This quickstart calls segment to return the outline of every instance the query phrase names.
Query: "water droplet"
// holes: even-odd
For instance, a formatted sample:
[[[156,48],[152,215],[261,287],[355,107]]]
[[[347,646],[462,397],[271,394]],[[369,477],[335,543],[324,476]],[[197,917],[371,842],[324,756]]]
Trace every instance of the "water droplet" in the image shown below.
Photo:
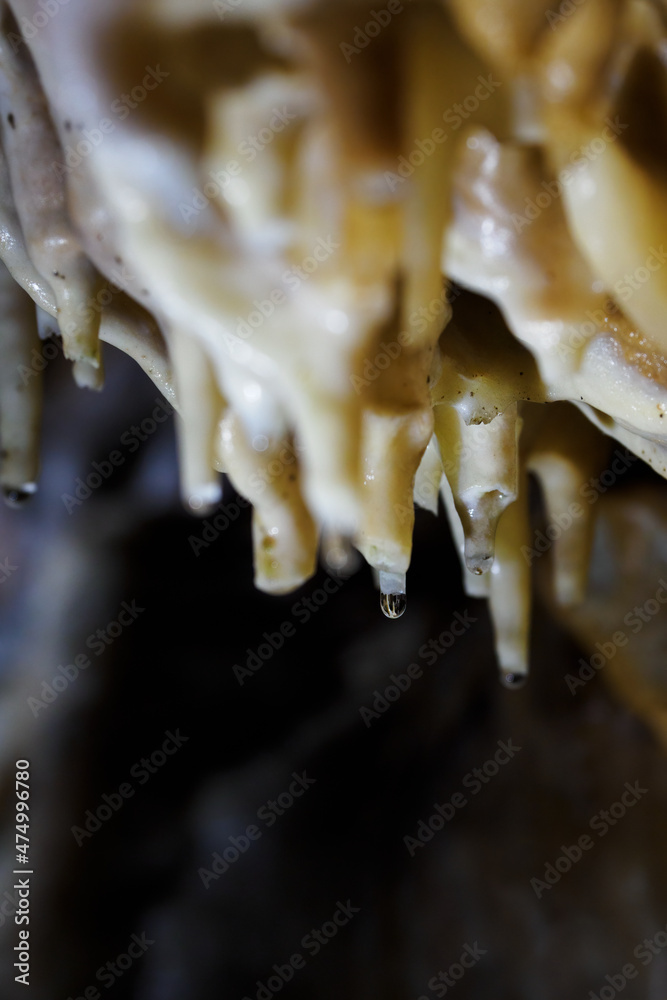
[[[406,574],[387,570],[378,570],[378,583],[380,591],[380,600],[381,608],[385,616],[394,619],[400,617],[405,612],[407,604],[406,593]]]
[[[517,690],[523,687],[527,681],[527,674],[516,672],[503,670],[500,674],[500,680],[502,685],[506,688],[512,690]]]
[[[386,594],[383,591],[380,595],[380,602],[381,608],[385,616],[391,619],[395,619],[401,617],[405,611],[407,606],[407,601],[405,593]]]
[[[35,484],[26,484],[21,488],[9,487],[3,487],[3,493],[6,504],[12,508],[20,508],[26,503],[35,492],[36,488]]]

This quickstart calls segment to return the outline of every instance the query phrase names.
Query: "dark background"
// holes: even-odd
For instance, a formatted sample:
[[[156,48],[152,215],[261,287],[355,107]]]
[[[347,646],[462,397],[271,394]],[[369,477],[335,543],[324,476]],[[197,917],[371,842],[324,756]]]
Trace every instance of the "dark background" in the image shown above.
[[[445,519],[418,512],[406,615],[396,622],[383,619],[369,569],[361,567],[304,624],[294,616],[293,605],[322,586],[324,571],[293,596],[269,597],[253,590],[249,511],[196,557],[189,540],[204,527],[179,509],[173,417],[130,456],[120,437],[152,412],[158,392],[130,361],[107,347],[107,387],[102,395],[76,389],[61,358],[48,365],[42,490],[28,508],[0,512],[1,556],[17,568],[0,587],[1,753],[5,793],[0,897],[13,886],[14,760],[31,761],[31,987],[15,986],[12,949],[18,940],[11,907],[0,925],[1,995],[53,1000],[82,997],[92,986],[118,1000],[238,1000],[266,996],[259,988],[298,952],[306,962],[278,992],[289,998],[407,1000],[446,995],[427,983],[476,946],[485,953],[448,991],[461,1000],[560,1000],[598,993],[630,961],[639,975],[621,989],[625,1000],[663,1000],[667,993],[667,948],[643,966],[632,951],[667,926],[666,805],[664,754],[652,731],[609,693],[600,674],[573,698],[562,679],[583,654],[537,596],[533,627],[532,678],[522,691],[506,691],[498,681],[485,603],[466,598]],[[590,817],[619,799],[625,782],[639,781],[648,794],[556,884],[538,896],[529,882],[588,830]],[[493,758],[501,739],[522,749],[412,857],[403,840],[463,787],[464,776]],[[61,496],[119,446],[127,461],[70,514]],[[36,717],[27,702],[79,653],[88,651],[92,663]],[[395,704],[367,726],[359,711],[413,662],[424,670]],[[241,686],[232,668],[288,620],[297,631]],[[79,847],[71,830],[128,780],[136,792]],[[146,609],[99,657],[86,648],[86,637],[116,618],[123,600]],[[418,651],[449,626],[456,610],[478,620],[432,667]],[[262,835],[206,888],[199,873],[254,823]],[[130,770],[177,729],[188,740],[142,785]],[[316,782],[269,827],[256,814],[304,772]],[[359,910],[315,956],[301,942],[348,901]],[[96,971],[125,952],[133,934],[155,942],[107,987]],[[644,473],[632,473],[619,489],[633,490]],[[227,483],[223,504],[235,498]]]

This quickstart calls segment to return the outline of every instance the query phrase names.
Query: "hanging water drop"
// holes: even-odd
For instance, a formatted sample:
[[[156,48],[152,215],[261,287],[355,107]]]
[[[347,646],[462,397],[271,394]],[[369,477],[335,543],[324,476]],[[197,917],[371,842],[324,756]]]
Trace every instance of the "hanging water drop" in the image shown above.
[[[381,608],[385,616],[391,619],[395,619],[401,617],[405,611],[407,606],[406,594],[387,594],[381,592],[380,599]]]
[[[406,587],[406,578],[404,574],[379,571],[380,604],[383,614],[387,617],[393,619],[401,617],[407,608]]]

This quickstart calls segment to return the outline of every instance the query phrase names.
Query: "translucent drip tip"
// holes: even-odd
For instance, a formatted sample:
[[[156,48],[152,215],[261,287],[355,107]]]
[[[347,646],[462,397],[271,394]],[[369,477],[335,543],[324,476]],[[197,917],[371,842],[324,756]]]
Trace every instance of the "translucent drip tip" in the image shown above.
[[[490,571],[492,567],[494,559],[493,552],[484,551],[486,546],[483,547],[481,552],[476,546],[470,544],[470,540],[466,538],[464,553],[467,570],[478,577]]]
[[[493,565],[495,553],[495,539],[498,522],[508,503],[509,497],[496,490],[482,494],[464,506],[460,503],[457,507],[464,531],[464,556],[467,568],[472,573],[478,576],[489,572]]]

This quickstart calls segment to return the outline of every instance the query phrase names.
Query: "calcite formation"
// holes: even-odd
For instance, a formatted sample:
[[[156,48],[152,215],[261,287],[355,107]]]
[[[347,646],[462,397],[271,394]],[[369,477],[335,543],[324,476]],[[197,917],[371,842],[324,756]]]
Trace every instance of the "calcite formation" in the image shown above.
[[[588,0],[551,7],[543,0],[392,0],[381,8],[358,0],[13,0],[2,4],[0,51],[0,236],[2,485],[15,503],[36,489],[40,379],[30,366],[38,335],[58,334],[81,386],[102,386],[102,340],[132,355],[177,409],[183,499],[191,510],[204,513],[221,499],[220,471],[252,505],[255,584],[269,593],[290,591],[313,574],[319,549],[335,565],[353,544],[377,573],[383,609],[392,618],[404,612],[415,503],[437,512],[440,499],[460,549],[467,591],[489,599],[502,675],[508,684],[520,683],[527,671],[533,539],[528,512],[527,479],[537,477],[552,525],[554,590],[562,605],[576,604],[585,592],[595,506],[585,498],[585,486],[605,469],[611,438],[667,476],[666,268],[667,174],[667,40],[664,5],[646,0]]]

